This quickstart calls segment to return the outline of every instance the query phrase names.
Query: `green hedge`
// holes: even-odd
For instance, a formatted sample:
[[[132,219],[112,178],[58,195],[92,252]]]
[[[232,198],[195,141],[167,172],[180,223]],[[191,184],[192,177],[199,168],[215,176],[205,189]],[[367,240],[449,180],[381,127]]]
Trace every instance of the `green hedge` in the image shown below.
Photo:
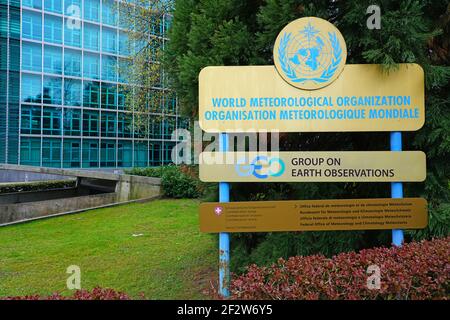
[[[17,182],[5,184],[0,184],[0,194],[13,193],[17,192],[38,191],[67,188],[71,188],[76,186],[76,180],[55,180],[51,181],[46,181],[24,182]]]
[[[204,188],[198,178],[198,171],[196,167],[192,166],[175,166],[167,166],[143,168],[134,168],[126,171],[128,174],[144,176],[161,178],[162,191],[164,196],[172,198],[199,198],[203,193]]]

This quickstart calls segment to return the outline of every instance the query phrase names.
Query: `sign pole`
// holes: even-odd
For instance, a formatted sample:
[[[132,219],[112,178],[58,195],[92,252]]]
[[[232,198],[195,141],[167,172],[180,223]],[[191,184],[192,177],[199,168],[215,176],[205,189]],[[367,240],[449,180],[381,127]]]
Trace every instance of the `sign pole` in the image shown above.
[[[390,132],[390,147],[391,151],[402,151],[402,132]],[[403,182],[391,182],[391,198],[403,198]],[[404,240],[403,230],[399,229],[392,229],[392,243],[396,246],[401,246]]]
[[[226,298],[229,297],[230,258],[229,248],[230,246],[230,238],[229,233],[225,233],[221,232],[223,233],[219,233],[219,291],[222,296]],[[230,202],[229,183],[223,182],[219,182],[219,202]],[[225,133],[219,133],[219,151],[224,152],[228,151],[228,135]]]

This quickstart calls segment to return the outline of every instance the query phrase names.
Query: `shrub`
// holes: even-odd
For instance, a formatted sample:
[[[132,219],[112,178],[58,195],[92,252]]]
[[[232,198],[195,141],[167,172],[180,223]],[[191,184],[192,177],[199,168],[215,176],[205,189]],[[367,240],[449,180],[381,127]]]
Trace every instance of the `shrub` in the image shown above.
[[[7,300],[130,300],[129,296],[122,292],[116,291],[113,289],[96,287],[90,291],[88,290],[79,290],[75,291],[73,295],[69,296],[64,296],[58,293],[47,296],[34,295],[20,296],[1,298],[0,299]]]
[[[359,252],[341,253],[329,259],[322,255],[302,256],[291,257],[287,260],[281,259],[270,267],[249,266],[245,274],[232,278],[230,290],[233,299],[412,299],[448,299],[450,295],[450,264],[449,260],[450,252],[450,237],[430,241],[414,242],[399,247],[366,249]],[[368,289],[367,282],[369,275],[366,268],[371,265],[379,265],[381,274],[381,284],[380,289]]]
[[[198,173],[196,168],[191,166],[160,166],[162,167],[140,168],[134,168],[125,172],[130,174],[137,175],[161,178],[162,191],[164,196],[172,198],[196,198],[203,194],[203,186],[198,179]]]
[[[76,179],[69,180],[55,180],[43,181],[23,182],[19,182],[3,183],[0,187],[0,194],[20,192],[52,190],[57,189],[72,188],[76,187]]]

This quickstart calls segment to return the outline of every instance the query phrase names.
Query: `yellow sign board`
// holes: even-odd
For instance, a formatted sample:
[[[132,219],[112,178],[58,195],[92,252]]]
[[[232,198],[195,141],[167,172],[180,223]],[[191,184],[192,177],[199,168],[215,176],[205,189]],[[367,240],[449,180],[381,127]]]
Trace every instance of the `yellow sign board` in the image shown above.
[[[391,152],[387,151],[352,151],[336,152],[229,152],[225,153],[203,152],[200,156],[200,180],[207,182],[341,182],[411,182],[424,181],[426,177],[426,155],[420,151]]]
[[[400,64],[398,70],[385,74],[379,65],[345,65],[339,77],[329,85],[318,90],[302,90],[292,86],[281,77],[274,66],[205,67],[199,74],[199,122],[202,129],[208,132],[254,132],[264,130],[286,132],[331,132],[354,131],[413,131],[421,128],[425,120],[424,95],[424,71],[418,64]]]
[[[250,202],[212,203],[203,203],[200,207],[200,231],[209,233],[228,232],[270,232],[293,231],[322,231],[345,230],[371,230],[394,229],[421,229],[427,226],[428,221],[426,200],[421,198],[411,198],[393,199],[386,199],[321,200],[268,201]]]

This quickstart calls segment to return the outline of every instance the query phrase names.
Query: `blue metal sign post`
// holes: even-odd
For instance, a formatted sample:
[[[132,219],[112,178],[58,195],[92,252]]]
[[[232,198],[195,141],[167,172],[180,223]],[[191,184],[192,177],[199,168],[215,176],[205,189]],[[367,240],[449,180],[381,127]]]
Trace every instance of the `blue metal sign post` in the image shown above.
[[[402,151],[402,132],[390,132],[390,147],[391,151]],[[391,182],[391,198],[403,198],[403,182]],[[403,230],[397,229],[392,229],[392,243],[396,246],[401,246],[404,240]]]
[[[229,251],[230,245],[230,238],[229,233],[220,233],[219,236],[219,290],[220,294],[224,297],[229,297],[229,293],[230,267],[230,255]],[[223,182],[219,182],[219,202],[230,202],[230,192],[229,183]],[[228,151],[228,135],[225,133],[219,133],[219,151],[224,152]]]

